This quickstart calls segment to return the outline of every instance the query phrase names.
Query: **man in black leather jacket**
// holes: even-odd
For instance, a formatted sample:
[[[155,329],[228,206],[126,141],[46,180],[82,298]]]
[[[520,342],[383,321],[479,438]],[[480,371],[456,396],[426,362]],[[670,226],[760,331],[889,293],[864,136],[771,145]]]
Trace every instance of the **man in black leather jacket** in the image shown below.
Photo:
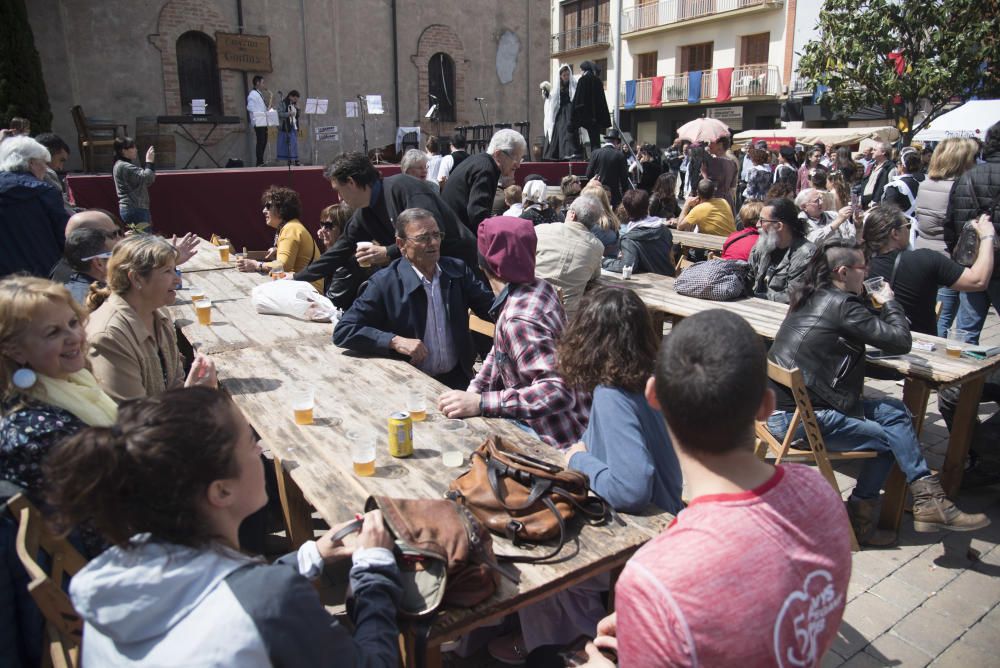
[[[891,533],[875,531],[879,494],[894,462],[900,466],[913,494],[914,528],[921,533],[944,529],[966,531],[981,528],[990,524],[985,515],[961,513],[945,496],[936,475],[932,475],[921,452],[909,410],[897,399],[869,399],[862,397],[865,374],[865,345],[871,345],[893,355],[909,352],[912,338],[903,308],[894,298],[888,285],[873,297],[882,305],[878,313],[871,311],[862,296],[867,265],[862,246],[851,240],[834,239],[820,247],[806,269],[802,286],[793,294],[789,313],[778,332],[768,358],[786,369],[800,368],[828,451],[874,450],[879,453],[875,459],[867,459],[848,503],[848,512],[860,544],[885,545],[895,540]],[[777,409],[768,420],[768,429],[779,438],[783,438],[796,406],[789,389],[773,384],[777,397]]]

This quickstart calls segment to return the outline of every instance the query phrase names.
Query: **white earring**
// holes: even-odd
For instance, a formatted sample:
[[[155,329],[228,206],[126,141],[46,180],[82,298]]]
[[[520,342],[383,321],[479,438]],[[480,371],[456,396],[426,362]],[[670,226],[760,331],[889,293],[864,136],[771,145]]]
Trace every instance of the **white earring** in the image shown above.
[[[23,367],[14,372],[12,378],[13,383],[18,389],[26,390],[34,386],[37,381],[37,375],[31,368]]]

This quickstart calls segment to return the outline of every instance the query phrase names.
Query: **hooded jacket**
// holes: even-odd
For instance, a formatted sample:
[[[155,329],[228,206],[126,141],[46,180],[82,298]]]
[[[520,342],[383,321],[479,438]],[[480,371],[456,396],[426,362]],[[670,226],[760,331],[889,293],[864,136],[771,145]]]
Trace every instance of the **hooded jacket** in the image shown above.
[[[950,253],[958,239],[965,222],[978,216],[981,208],[991,209],[995,198],[1000,197],[1000,150],[985,157],[985,162],[975,166],[957,179],[951,192],[948,213],[944,231],[944,238]],[[995,230],[1000,231],[1000,216],[995,216],[992,221]],[[994,275],[998,271],[995,258]]]
[[[664,225],[662,218],[649,217],[631,224],[622,233],[620,238],[621,258],[604,258],[602,268],[621,274],[623,266],[632,266],[635,273],[649,272],[673,277],[675,268],[671,259],[672,235],[669,228]]]
[[[82,664],[92,666],[273,666],[340,665],[397,666],[395,613],[400,591],[395,561],[384,562],[376,549],[356,552],[350,578],[356,604],[352,616],[357,629],[353,637],[327,613],[311,584],[298,571],[295,553],[269,565],[223,547],[200,549],[150,541],[148,535],[135,536],[131,550],[113,547],[96,557],[71,580],[70,591],[74,606],[85,621]]]
[[[25,172],[0,172],[0,276],[25,271],[40,277],[46,277],[61,257],[64,244],[64,230],[69,216],[63,206],[62,194],[51,185]]]

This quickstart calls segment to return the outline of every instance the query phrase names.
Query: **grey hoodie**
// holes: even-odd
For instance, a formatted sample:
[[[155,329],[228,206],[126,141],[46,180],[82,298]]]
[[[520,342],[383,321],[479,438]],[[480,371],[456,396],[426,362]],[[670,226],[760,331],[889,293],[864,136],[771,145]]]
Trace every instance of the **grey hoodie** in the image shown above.
[[[311,584],[298,571],[295,553],[271,565],[222,547],[199,549],[150,541],[148,536],[136,536],[131,549],[110,548],[88,564],[71,582],[70,593],[75,607],[85,621],[82,658],[84,666],[222,666],[395,665],[397,661],[395,603],[399,597],[398,572],[388,550],[362,550],[355,554],[350,581],[357,600],[353,614],[357,630],[354,638],[327,613]]]
[[[635,273],[649,272],[669,276],[674,276],[675,268],[671,260],[672,234],[669,228],[664,225],[663,219],[655,217],[649,217],[633,222],[624,227],[620,240],[620,258],[604,258],[602,265],[603,269],[620,274],[623,266],[632,266]]]

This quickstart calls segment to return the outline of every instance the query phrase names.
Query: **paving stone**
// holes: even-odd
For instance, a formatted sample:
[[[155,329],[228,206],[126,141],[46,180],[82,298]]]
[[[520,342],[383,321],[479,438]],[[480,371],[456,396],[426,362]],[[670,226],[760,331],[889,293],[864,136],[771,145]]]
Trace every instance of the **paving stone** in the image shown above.
[[[820,668],[837,668],[842,665],[843,665],[844,661],[841,657],[831,650],[826,653],[823,657],[820,664]]]
[[[842,668],[880,668],[885,665],[875,658],[864,652],[859,652],[842,664]]]
[[[995,655],[1000,653],[1000,635],[996,624],[992,624],[984,619],[971,628],[959,639],[959,643],[964,646],[968,646]]]
[[[876,584],[875,580],[864,575],[864,574],[852,572],[851,578],[849,584],[847,594],[847,601],[850,602]]]
[[[906,614],[904,610],[870,593],[863,593],[848,604],[838,636],[832,648],[840,655],[846,659],[861,651],[874,639],[881,635],[899,621]]]
[[[928,600],[929,594],[925,591],[894,577],[888,577],[870,588],[869,592],[908,612],[921,606]]]
[[[1000,580],[978,572],[966,570],[926,602],[924,608],[945,615],[957,623],[967,627],[974,624],[993,608],[1000,594]]]
[[[900,568],[892,577],[897,578],[909,584],[930,594],[941,589],[959,575],[955,570],[940,567],[926,559],[913,559]]]
[[[874,640],[863,652],[873,657],[883,666],[891,666],[896,665],[910,667],[919,667],[927,665],[933,658],[901,638],[893,634],[891,630],[889,632]]]
[[[892,628],[893,633],[931,656],[936,656],[943,651],[962,635],[966,628],[944,616],[923,608],[917,608]]]
[[[914,557],[896,549],[887,549],[883,550],[870,548],[854,553],[852,565],[852,574],[859,573],[876,581],[880,581],[900,568]]]
[[[964,643],[960,639],[941,654],[930,666],[948,668],[977,668],[997,665],[999,661],[995,652],[987,652]]]

